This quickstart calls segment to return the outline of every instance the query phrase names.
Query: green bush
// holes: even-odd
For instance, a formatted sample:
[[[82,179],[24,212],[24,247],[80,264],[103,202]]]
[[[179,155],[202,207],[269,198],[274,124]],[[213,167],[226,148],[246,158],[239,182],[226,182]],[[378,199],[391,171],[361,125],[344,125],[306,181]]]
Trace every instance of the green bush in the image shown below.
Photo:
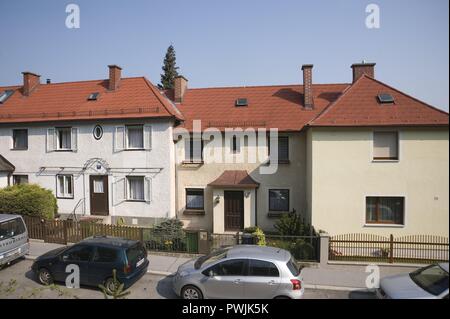
[[[47,219],[53,219],[58,210],[57,205],[57,200],[51,191],[43,188],[35,184],[23,184],[6,187],[0,190],[0,213],[19,214],[19,215],[34,216]]]
[[[243,229],[245,234],[246,233],[251,234],[255,239],[256,237],[256,245],[261,246],[266,246],[265,235],[262,229],[258,227],[254,226]]]
[[[277,231],[279,235],[284,236],[310,236],[315,234],[314,230],[312,226],[304,222],[300,215],[294,211],[287,214],[282,215],[279,219],[274,226],[275,230]]]

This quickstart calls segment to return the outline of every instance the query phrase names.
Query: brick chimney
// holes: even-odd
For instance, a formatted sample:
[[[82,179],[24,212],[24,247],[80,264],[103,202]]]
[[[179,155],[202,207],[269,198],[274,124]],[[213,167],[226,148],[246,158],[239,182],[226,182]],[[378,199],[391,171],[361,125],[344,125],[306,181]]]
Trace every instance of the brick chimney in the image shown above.
[[[373,78],[375,77],[374,71],[376,63],[367,63],[363,61],[362,63],[351,64],[353,65],[351,67],[353,71],[353,83],[359,79],[363,74],[365,74]]]
[[[29,96],[35,88],[39,86],[40,82],[40,75],[39,75],[29,72],[25,71],[27,72],[22,72],[23,76],[23,93],[25,96]]]
[[[306,64],[302,66],[303,76],[304,99],[304,108],[307,109],[313,109],[314,107],[313,95],[312,82],[312,71],[313,65],[311,64]]]
[[[184,98],[184,96],[188,88],[187,87],[188,81],[184,76],[180,75],[174,78],[174,101],[177,103],[182,103]]]
[[[109,71],[109,78],[108,89],[111,91],[117,90],[120,84],[121,76],[121,72],[122,68],[116,65],[108,65]]]

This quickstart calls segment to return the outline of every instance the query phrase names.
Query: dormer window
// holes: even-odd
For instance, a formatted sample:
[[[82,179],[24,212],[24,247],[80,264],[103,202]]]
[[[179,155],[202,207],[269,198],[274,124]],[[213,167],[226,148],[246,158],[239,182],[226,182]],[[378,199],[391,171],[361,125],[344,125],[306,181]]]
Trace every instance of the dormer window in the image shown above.
[[[381,104],[393,104],[395,102],[393,96],[390,94],[386,93],[382,93],[377,96],[378,102]]]
[[[15,92],[12,90],[6,90],[2,92],[0,92],[0,104],[2,104]]]
[[[88,101],[96,101],[98,99],[99,93],[100,92],[93,92],[95,93],[91,93],[88,97]]]
[[[237,107],[241,107],[248,106],[248,102],[247,98],[238,98],[235,102],[235,106]]]

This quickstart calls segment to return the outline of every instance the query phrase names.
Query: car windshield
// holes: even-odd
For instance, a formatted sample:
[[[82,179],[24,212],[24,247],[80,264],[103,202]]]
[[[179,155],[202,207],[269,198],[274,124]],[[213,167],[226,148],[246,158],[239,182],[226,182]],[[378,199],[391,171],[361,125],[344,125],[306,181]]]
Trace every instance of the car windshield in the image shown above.
[[[293,274],[291,275],[298,276],[300,273],[300,269],[297,265],[297,263],[293,257],[287,262],[287,266],[290,271]]]
[[[226,258],[228,250],[229,249],[219,249],[215,251],[208,255],[202,256],[197,259],[194,265],[195,269],[198,269],[202,267],[210,264],[218,260]]]
[[[438,265],[433,265],[423,268],[419,269],[410,274],[411,279],[420,287],[431,294],[435,295],[435,296],[439,295],[449,288],[449,276],[447,272]]]
[[[22,234],[25,232],[25,228],[23,223],[21,219],[19,218],[15,218],[15,219],[0,223],[0,241],[6,239]]]

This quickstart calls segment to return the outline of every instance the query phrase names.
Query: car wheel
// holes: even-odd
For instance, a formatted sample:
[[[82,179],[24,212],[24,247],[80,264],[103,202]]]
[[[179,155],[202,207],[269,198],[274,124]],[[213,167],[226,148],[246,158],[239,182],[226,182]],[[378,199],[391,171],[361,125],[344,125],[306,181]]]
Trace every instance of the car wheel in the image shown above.
[[[189,285],[184,287],[183,288],[181,292],[181,298],[184,299],[203,299],[203,296],[201,292],[197,287]]]
[[[289,297],[285,296],[278,296],[273,299],[291,299]]]
[[[53,277],[51,273],[48,269],[44,268],[41,268],[38,273],[38,278],[39,282],[43,285],[49,285],[53,284]]]
[[[115,283],[113,278],[111,277],[107,279],[106,279],[104,283],[104,286],[106,289],[107,294],[111,295],[116,291],[119,286],[119,285]]]

